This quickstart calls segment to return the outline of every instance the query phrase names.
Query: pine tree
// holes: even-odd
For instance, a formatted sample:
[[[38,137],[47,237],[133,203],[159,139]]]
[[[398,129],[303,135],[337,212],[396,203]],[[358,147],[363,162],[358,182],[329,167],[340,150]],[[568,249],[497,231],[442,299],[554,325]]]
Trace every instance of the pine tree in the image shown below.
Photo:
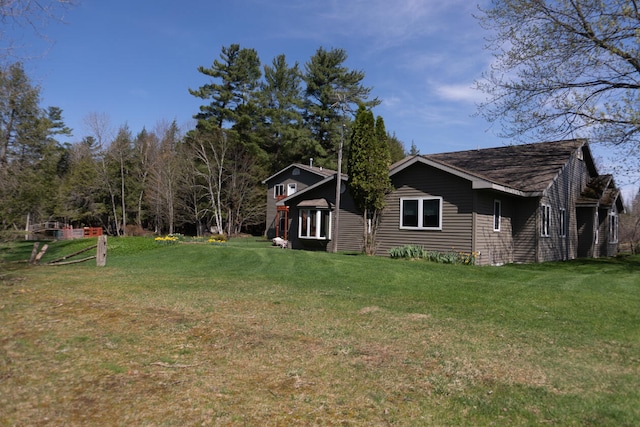
[[[362,85],[365,75],[363,71],[349,69],[343,64],[347,59],[346,51],[342,49],[332,49],[328,51],[320,47],[306,64],[304,79],[306,83],[306,122],[315,141],[314,152],[310,157],[318,158],[318,163],[328,167],[335,166],[341,127],[343,123],[345,109],[350,111],[352,107],[361,103],[367,106],[372,107],[380,103],[377,98],[367,101],[372,89]]]
[[[269,174],[274,173],[293,162],[300,162],[313,155],[313,149],[309,146],[312,142],[309,130],[305,127],[303,115],[302,76],[297,62],[291,67],[287,64],[285,55],[280,55],[273,60],[272,66],[264,65],[264,80],[259,94],[260,102],[259,111],[262,115],[262,122],[260,131],[261,137],[260,145],[269,157]]]

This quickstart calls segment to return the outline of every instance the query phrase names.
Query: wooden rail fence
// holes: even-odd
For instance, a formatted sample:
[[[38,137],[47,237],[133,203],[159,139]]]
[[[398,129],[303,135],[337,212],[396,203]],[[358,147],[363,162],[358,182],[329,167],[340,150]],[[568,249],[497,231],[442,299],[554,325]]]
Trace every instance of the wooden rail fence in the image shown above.
[[[47,265],[66,265],[84,262],[89,260],[96,259],[96,266],[105,266],[107,257],[107,235],[99,235],[97,244],[80,250],[51,261],[47,262]],[[48,245],[46,243],[40,250],[39,246],[39,242],[35,242],[31,255],[30,262],[32,264],[38,264],[48,249]],[[91,250],[96,248],[96,255],[89,256],[79,259],[69,260],[72,258]]]

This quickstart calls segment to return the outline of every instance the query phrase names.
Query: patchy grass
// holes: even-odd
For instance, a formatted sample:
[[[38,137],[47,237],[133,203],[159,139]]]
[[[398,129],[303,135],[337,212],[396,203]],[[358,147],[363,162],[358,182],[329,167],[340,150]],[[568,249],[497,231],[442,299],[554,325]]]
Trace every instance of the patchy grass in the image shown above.
[[[99,269],[91,262],[76,265],[28,267],[25,263],[4,262],[0,290],[0,425],[587,425],[638,425],[640,421],[640,257],[497,268],[431,264],[424,262],[282,250],[251,239],[231,240],[227,246],[197,245],[156,246],[151,238],[110,239],[107,266]],[[50,259],[76,251],[81,243],[59,242],[51,246]],[[12,247],[13,261],[21,249]]]

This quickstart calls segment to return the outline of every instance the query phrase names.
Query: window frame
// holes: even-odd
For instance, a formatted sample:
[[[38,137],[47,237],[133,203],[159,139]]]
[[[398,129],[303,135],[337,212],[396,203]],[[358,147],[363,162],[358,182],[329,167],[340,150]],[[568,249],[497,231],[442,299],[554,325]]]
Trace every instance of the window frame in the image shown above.
[[[560,208],[559,211],[559,236],[563,238],[566,238],[568,229],[567,224],[567,218],[566,209],[564,208]]]
[[[493,223],[493,231],[498,232],[502,231],[501,230],[502,207],[502,203],[501,200],[495,198],[494,202]]]
[[[332,212],[330,209],[322,208],[305,208],[299,209],[298,216],[298,238],[310,240],[331,240],[332,216]],[[303,219],[305,212],[307,218],[313,218],[313,222],[307,222]],[[328,214],[328,222],[323,228],[323,220]],[[305,232],[303,235],[303,225],[305,225]],[[324,228],[324,237],[322,234]]]
[[[438,231],[442,231],[443,213],[443,198],[440,196],[425,196],[421,197],[401,197],[399,200],[400,206],[399,229],[408,230],[417,230]],[[434,200],[438,201],[438,226],[424,226],[424,201],[433,201]],[[404,203],[407,201],[418,201],[417,212],[417,225],[404,225]]]
[[[614,244],[618,243],[618,237],[619,218],[617,212],[611,210],[608,215],[609,223],[609,243]]]
[[[547,204],[540,204],[541,212],[541,218],[540,237],[550,237],[551,221],[551,206]]]
[[[273,188],[273,198],[276,199],[281,196],[284,196],[285,194],[285,188],[284,184],[280,183],[282,184],[275,184]],[[279,192],[278,190],[279,188]]]

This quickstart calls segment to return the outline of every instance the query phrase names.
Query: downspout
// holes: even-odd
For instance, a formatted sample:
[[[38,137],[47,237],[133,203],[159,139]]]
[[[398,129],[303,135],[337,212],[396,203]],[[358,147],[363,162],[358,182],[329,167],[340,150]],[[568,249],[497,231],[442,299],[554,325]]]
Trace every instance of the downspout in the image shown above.
[[[477,260],[476,264],[482,265],[482,254],[478,251],[477,244],[477,235],[476,237],[477,231],[477,191],[472,190],[473,194],[472,201],[472,225],[471,223],[472,231],[472,245],[471,252],[477,254]]]

